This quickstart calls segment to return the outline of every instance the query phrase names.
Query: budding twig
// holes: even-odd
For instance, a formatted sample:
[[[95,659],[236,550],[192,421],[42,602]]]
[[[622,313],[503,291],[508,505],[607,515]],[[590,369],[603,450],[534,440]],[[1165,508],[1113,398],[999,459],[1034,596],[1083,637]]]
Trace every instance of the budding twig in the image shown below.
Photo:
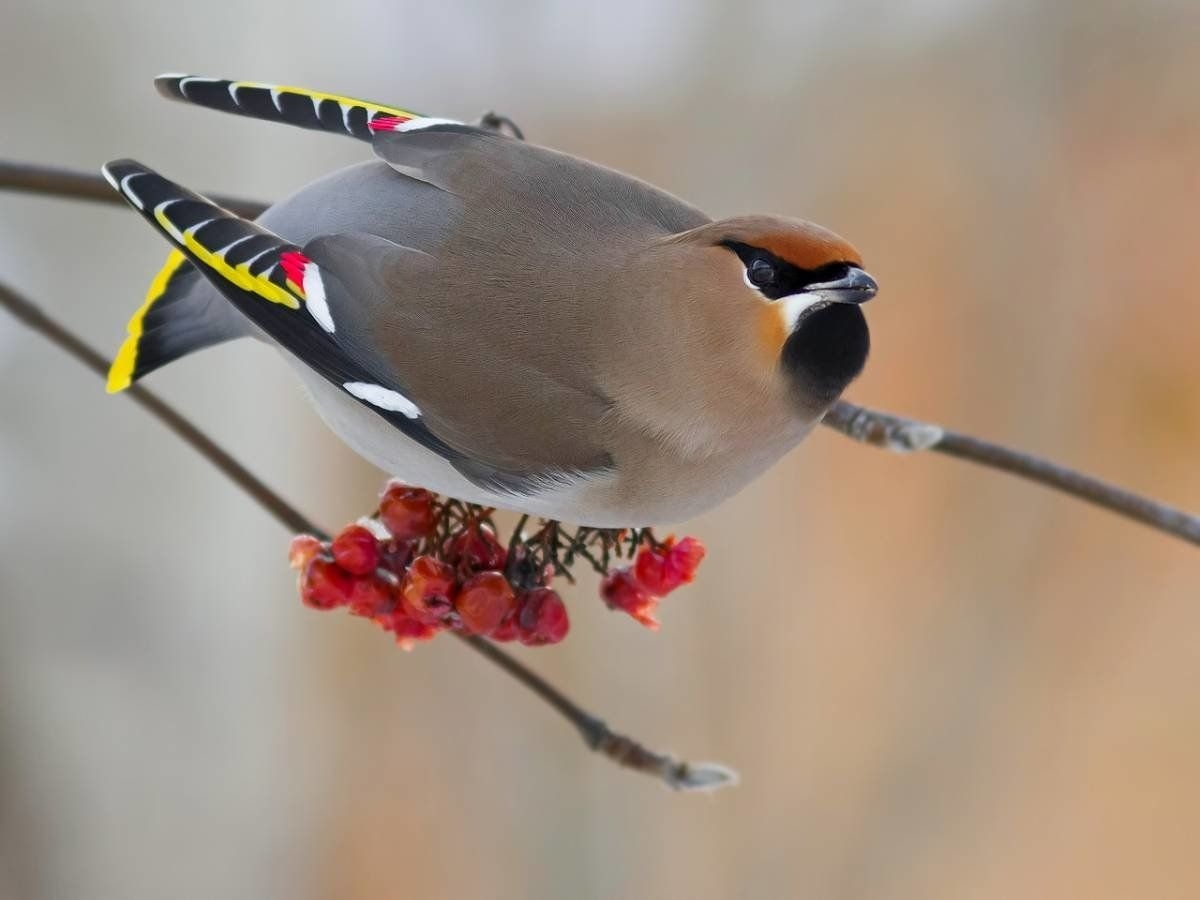
[[[1194,544],[1200,545],[1200,517],[1112,485],[1093,477],[1023,452],[930,424],[864,408],[845,401],[838,401],[826,415],[823,424],[851,438],[870,445],[902,453],[929,450],[1007,472],[1065,493]]]
[[[737,783],[735,772],[717,763],[691,764],[651,750],[629,737],[613,731],[600,719],[593,716],[536,673],[487,640],[477,637],[459,636],[466,644],[494,663],[550,705],[578,730],[587,746],[623,766],[657,777],[674,790],[712,790]],[[197,427],[149,389],[135,383],[124,392],[212,464],[291,532],[304,532],[328,541],[328,535]],[[106,358],[17,292],[0,282],[0,304],[31,329],[41,335],[104,378],[109,367]]]

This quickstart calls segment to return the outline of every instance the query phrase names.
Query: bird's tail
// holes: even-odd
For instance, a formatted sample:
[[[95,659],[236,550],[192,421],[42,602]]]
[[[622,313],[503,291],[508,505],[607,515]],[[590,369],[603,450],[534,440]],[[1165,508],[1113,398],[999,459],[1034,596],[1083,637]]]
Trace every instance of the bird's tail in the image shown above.
[[[109,393],[121,392],[149,373],[187,354],[250,333],[247,324],[203,276],[196,264],[180,249],[173,249],[151,283],[141,304],[128,322],[126,336],[109,369],[106,387]],[[182,196],[135,193],[130,182],[144,171],[122,162],[104,167],[104,174],[129,201],[140,208],[151,199],[165,204],[181,201]]]
[[[169,74],[155,78],[156,89],[165,97],[202,106],[219,111],[321,131],[350,136],[369,142],[378,130],[394,130],[398,124],[424,118],[421,114],[397,107],[299,87],[267,84],[187,75]]]
[[[119,393],[149,373],[187,354],[244,335],[245,331],[235,314],[180,251],[174,249],[151,283],[141,305],[128,322],[126,336],[109,369],[107,387],[109,393]]]

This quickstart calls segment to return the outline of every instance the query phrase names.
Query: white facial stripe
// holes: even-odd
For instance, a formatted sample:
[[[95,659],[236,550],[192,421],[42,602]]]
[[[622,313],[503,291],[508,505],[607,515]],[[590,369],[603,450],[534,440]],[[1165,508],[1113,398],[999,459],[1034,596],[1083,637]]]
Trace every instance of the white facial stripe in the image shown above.
[[[327,333],[335,333],[335,325],[327,302],[325,290],[318,266],[310,262],[304,268],[302,287],[305,295],[306,307],[312,316]]]
[[[795,327],[803,312],[824,299],[822,295],[804,292],[785,296],[774,302],[779,305],[780,313],[783,319],[786,331],[790,333]]]
[[[777,306],[785,328],[788,333],[792,331],[803,313],[817,303],[831,299],[820,288],[836,285],[837,281],[810,285],[804,291],[772,300],[765,295],[750,281],[747,270],[743,269],[743,282],[769,304]]]
[[[376,384],[361,382],[348,382],[343,384],[343,388],[349,393],[357,398],[381,409],[398,412],[411,419],[417,419],[420,415],[420,409],[404,396],[397,392]]]

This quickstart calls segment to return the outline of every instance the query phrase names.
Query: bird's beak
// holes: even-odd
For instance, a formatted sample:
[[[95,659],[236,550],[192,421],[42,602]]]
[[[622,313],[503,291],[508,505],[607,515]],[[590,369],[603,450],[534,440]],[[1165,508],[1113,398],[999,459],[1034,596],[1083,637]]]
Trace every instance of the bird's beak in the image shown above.
[[[813,298],[811,302],[825,301],[858,305],[865,302],[876,296],[878,286],[875,280],[859,267],[850,267],[846,275],[842,278],[836,280],[808,285],[803,292]]]

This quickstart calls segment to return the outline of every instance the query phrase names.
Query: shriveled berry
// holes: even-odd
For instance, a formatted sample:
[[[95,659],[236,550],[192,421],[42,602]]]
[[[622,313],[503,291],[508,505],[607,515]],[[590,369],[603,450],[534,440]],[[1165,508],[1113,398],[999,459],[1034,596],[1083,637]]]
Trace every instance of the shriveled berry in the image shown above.
[[[506,546],[500,542],[493,530],[484,523],[471,522],[450,536],[442,545],[442,558],[456,567],[461,575],[468,576],[478,572],[490,570],[504,570],[507,556]]]
[[[489,634],[499,626],[503,619],[516,608],[516,597],[512,587],[500,571],[484,571],[471,576],[460,588],[454,600],[454,606],[459,615],[464,631],[470,634]]]
[[[706,553],[704,546],[695,538],[687,537],[677,543],[671,537],[660,547],[642,546],[637,555],[634,572],[637,581],[647,593],[659,597],[664,596],[694,579],[695,572]]]
[[[412,487],[393,481],[387,486],[380,500],[379,518],[394,538],[401,540],[409,540],[427,537],[433,530],[435,523],[434,499],[432,494],[424,489]]]
[[[638,552],[633,570],[636,583],[647,593],[661,596],[667,593],[672,589],[668,585],[665,571],[666,565],[666,552],[650,546],[642,546]]]
[[[653,613],[659,601],[658,597],[648,592],[629,568],[622,568],[611,571],[602,581],[600,588],[601,596],[610,608],[623,611],[648,628],[657,629],[659,624]]]
[[[343,529],[334,539],[331,545],[331,552],[338,565],[352,574],[364,575],[374,572],[380,561],[380,551],[378,539],[370,530],[360,525],[352,524]]]
[[[361,616],[371,618],[390,611],[397,603],[391,585],[372,571],[369,575],[356,576],[348,604],[350,613]]]
[[[565,638],[569,630],[569,619],[566,607],[558,593],[552,589],[541,587],[527,592],[523,599],[517,618],[519,630],[519,638],[524,645],[535,646],[558,643]]]
[[[668,552],[666,569],[669,582],[675,583],[675,586],[691,583],[699,566],[707,554],[706,548],[701,541],[693,537],[686,537],[673,545]]]
[[[323,544],[319,539],[311,535],[303,534],[293,537],[290,543],[288,553],[289,567],[302,571],[315,556],[323,550]]]
[[[374,620],[379,626],[395,635],[397,644],[406,651],[411,650],[417,642],[427,641],[436,636],[441,629],[436,626],[421,623],[410,617],[402,607],[397,607],[391,611],[374,616]]]
[[[310,560],[302,575],[300,588],[301,596],[304,603],[312,608],[325,610],[348,605],[354,588],[355,577],[338,566],[331,560],[318,556]]]
[[[413,560],[408,568],[401,587],[401,600],[408,615],[419,622],[431,625],[442,623],[452,611],[452,603],[457,581],[453,568],[432,556],[422,555]]]

